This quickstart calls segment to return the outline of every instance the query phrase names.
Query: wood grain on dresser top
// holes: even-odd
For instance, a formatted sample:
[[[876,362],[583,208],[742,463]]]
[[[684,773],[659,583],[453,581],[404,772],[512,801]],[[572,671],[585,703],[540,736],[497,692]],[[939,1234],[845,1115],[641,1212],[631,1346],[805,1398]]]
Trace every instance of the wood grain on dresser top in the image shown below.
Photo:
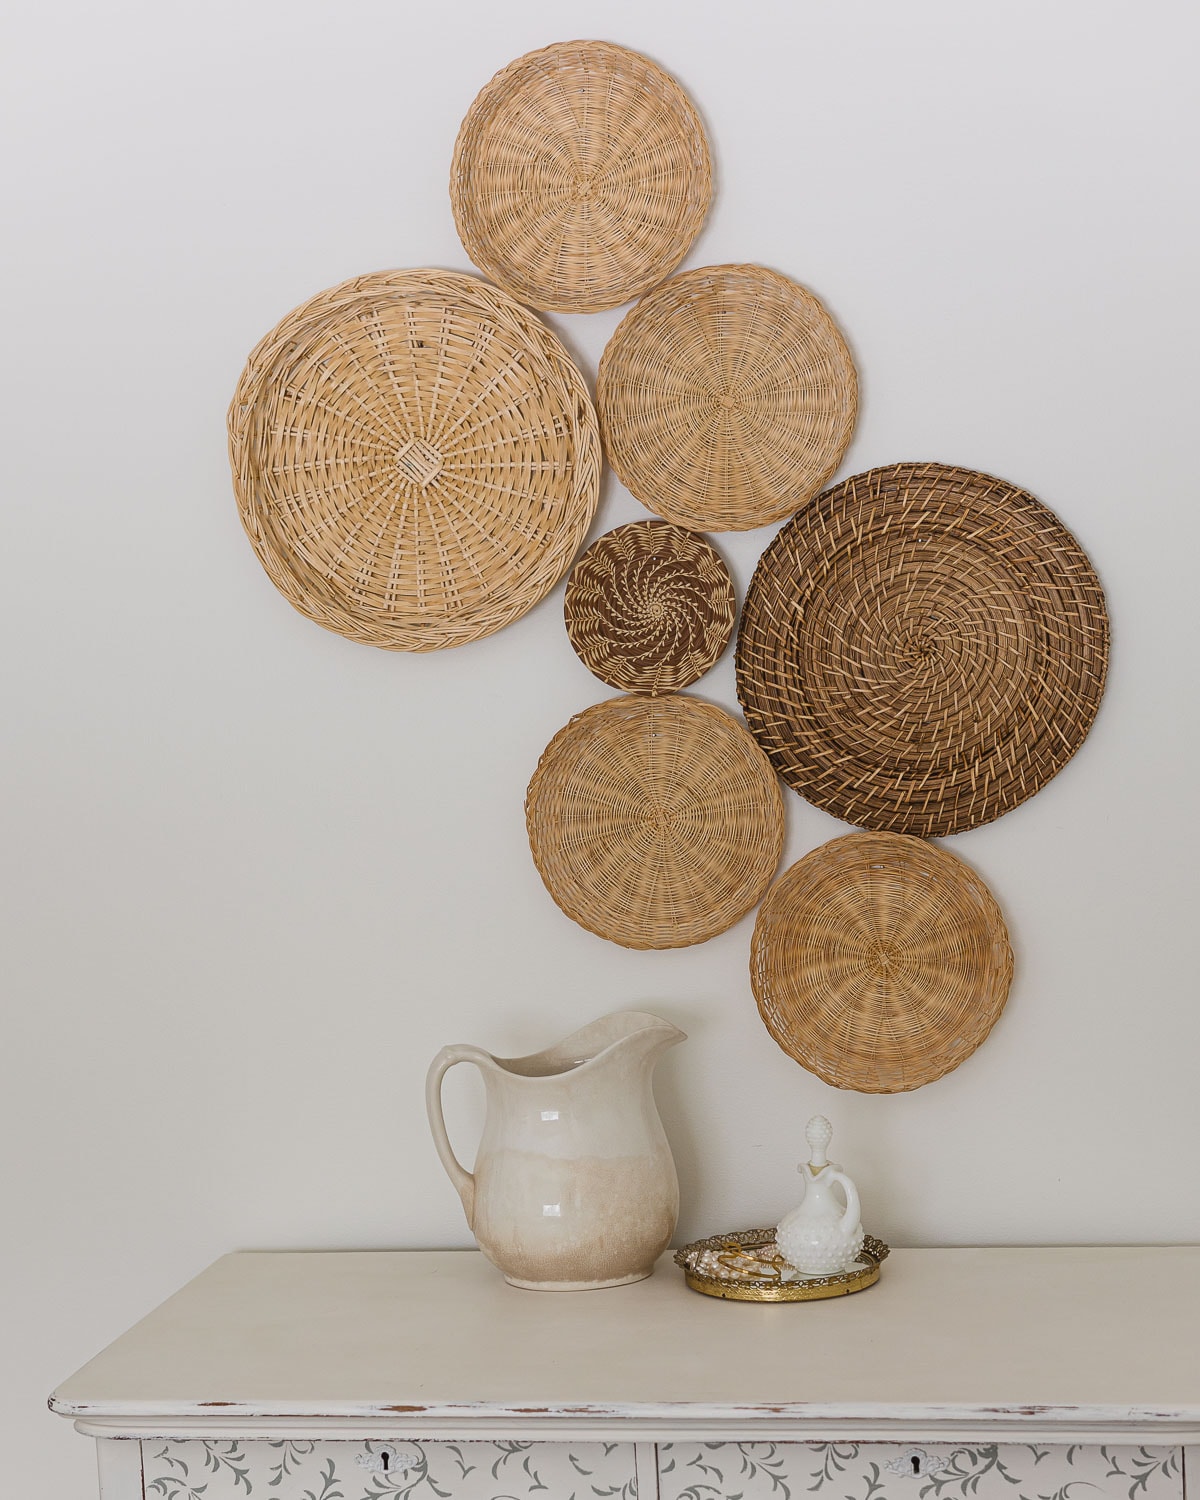
[[[667,1256],[651,1279],[627,1287],[576,1294],[511,1289],[478,1252],[252,1252],[225,1256],[65,1382],[50,1404],[94,1436],[277,1436],[300,1430],[310,1437],[386,1431],[414,1436],[569,1441],[603,1437],[650,1441],[660,1437],[898,1440],[940,1438],[1073,1442],[1200,1441],[1200,1247],[937,1249],[893,1251],[877,1286],[853,1297],[793,1305],[734,1304],[689,1291]]]

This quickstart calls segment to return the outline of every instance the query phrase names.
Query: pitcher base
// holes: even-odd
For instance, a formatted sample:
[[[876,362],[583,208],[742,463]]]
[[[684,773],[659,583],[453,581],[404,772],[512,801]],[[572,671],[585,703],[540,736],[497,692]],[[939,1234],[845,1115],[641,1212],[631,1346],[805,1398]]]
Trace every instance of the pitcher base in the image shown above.
[[[506,1275],[504,1279],[512,1286],[523,1289],[546,1291],[581,1291],[610,1288],[630,1284],[647,1278],[652,1274],[653,1266],[624,1276],[610,1279],[587,1281],[543,1281],[520,1279]]]

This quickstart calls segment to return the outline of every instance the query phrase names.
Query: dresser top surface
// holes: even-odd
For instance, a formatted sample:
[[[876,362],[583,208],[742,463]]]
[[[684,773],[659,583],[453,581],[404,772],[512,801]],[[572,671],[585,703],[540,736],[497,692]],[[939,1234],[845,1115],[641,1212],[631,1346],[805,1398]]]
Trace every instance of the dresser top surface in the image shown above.
[[[50,1401],[64,1415],[109,1420],[209,1414],[336,1418],[508,1412],[539,1416],[680,1411],[937,1415],[1057,1410],[1200,1422],[1200,1245],[1194,1247],[898,1250],[885,1262],[879,1284],[864,1293],[821,1302],[769,1305],[723,1302],[691,1292],[667,1256],[649,1281],[602,1291],[557,1293],[514,1290],[478,1252],[248,1252],[223,1257],[67,1380]]]

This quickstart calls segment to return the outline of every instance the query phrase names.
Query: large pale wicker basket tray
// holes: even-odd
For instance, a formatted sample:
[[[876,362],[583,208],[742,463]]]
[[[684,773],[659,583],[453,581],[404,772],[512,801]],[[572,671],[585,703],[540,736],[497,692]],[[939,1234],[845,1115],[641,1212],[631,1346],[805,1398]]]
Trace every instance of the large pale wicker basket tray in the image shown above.
[[[987,1037],[1007,1001],[1014,962],[1003,917],[983,881],[962,861],[921,839],[890,833],[856,833],[828,842],[791,866],[769,892],[758,913],[751,945],[751,984],[764,1024],[783,1050],[829,1085],[866,1092],[895,1093],[920,1087],[959,1066]]]
[[[571,565],[597,506],[601,461],[596,418],[582,377],[550,330],[512,298],[470,275],[416,269],[358,277],[318,295],[291,313],[253,350],[229,411],[230,458],[242,522],[267,573],[289,602],[318,624],[360,642],[390,649],[425,651],[476,641],[518,618],[547,594]]]
[[[711,197],[711,165],[706,137],[694,106],[671,76],[636,52],[598,40],[556,44],[517,59],[487,83],[466,114],[456,143],[451,174],[451,202],[460,237],[473,263],[526,304],[545,310],[587,312],[620,305],[659,281],[678,265],[702,225]]]
[[[903,463],[858,474],[823,493],[784,527],[759,560],[744,606],[737,643],[737,690],[749,726],[785,781],[809,801],[853,825],[930,837],[955,833],[987,823],[1033,795],[1065,765],[1088,733],[1103,694],[1108,660],[1108,621],[1102,587],[1084,551],[1060,521],[1032,495],[998,478],[946,465]]]
[[[783,275],[758,266],[734,264],[701,268],[676,276],[645,296],[624,318],[603,353],[596,387],[606,455],[625,487],[651,511],[690,529],[717,531],[755,528],[791,515],[825,484],[839,465],[853,431],[857,406],[857,378],[847,343],[815,295]]]
[[[759,901],[779,863],[784,831],[782,800],[776,776],[748,733],[723,710],[689,697],[670,695],[658,698],[627,696],[597,704],[574,717],[549,743],[530,782],[526,802],[527,828],[535,864],[551,896],[567,915],[593,933],[632,949],[671,948],[702,942],[729,928]]]

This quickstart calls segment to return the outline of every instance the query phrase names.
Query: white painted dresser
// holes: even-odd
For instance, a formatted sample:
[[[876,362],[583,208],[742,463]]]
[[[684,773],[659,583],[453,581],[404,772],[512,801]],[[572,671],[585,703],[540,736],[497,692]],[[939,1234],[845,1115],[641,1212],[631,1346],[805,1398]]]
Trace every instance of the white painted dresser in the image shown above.
[[[477,1252],[249,1253],[224,1257],[62,1385],[50,1405],[97,1442],[103,1500],[606,1500],[1023,1500],[1183,1500],[1190,1466],[1194,1500],[1200,1497],[1200,1246],[1179,1248],[914,1250],[893,1252],[876,1287],[852,1297],[808,1304],[760,1305],[720,1302],[691,1293],[667,1258],[650,1281],[587,1293],[533,1293],[510,1288]]]

